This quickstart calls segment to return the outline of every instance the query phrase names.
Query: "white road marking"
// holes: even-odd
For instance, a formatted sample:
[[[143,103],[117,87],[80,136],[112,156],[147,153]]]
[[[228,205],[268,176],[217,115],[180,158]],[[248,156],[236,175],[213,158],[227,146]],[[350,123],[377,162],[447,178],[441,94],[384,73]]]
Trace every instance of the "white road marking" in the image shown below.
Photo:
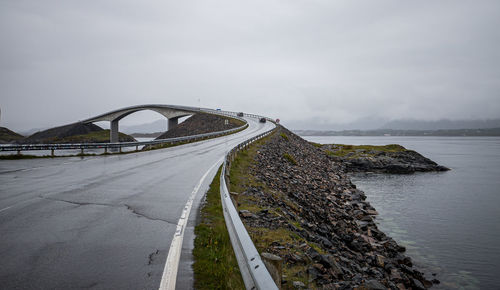
[[[13,205],[6,207],[2,209],[0,209],[0,212],[2,212],[9,209],[21,204],[26,203],[32,200],[33,199],[28,199],[30,200],[27,200],[13,204]]]
[[[11,206],[4,208],[0,210],[0,212],[1,212],[8,209],[13,207],[14,206]]]
[[[199,182],[195,187],[192,192],[183,210],[180,218],[177,225],[176,231],[173,238],[168,254],[162,277],[161,282],[159,289],[162,290],[174,290],[176,285],[176,281],[183,241],[185,227],[186,227],[189,216],[193,202],[201,186],[208,175],[216,166],[220,165],[224,158],[222,158],[211,166],[209,170],[203,175]]]

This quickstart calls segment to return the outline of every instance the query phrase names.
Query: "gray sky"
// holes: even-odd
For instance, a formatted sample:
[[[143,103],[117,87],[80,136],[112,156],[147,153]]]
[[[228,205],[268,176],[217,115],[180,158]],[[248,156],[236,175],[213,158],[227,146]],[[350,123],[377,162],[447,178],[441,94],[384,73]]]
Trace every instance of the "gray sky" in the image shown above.
[[[280,118],[287,124],[316,121],[325,124],[348,123],[367,118],[463,119],[500,117],[500,1],[352,1],[305,1],[233,1],[103,1],[46,1],[1,0],[0,6],[0,103],[2,118],[0,125],[16,130],[59,125],[79,120],[125,106],[149,103],[191,105],[257,113]],[[141,123],[160,118],[155,112],[128,116],[123,122]]]

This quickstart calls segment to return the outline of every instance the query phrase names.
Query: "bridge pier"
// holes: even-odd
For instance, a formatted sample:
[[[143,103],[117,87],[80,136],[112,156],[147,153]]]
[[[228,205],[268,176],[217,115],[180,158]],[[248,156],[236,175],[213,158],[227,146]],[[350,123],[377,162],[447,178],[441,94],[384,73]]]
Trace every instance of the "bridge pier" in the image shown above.
[[[119,120],[112,120],[110,123],[110,141],[111,143],[115,143],[119,142],[119,123],[118,125]]]
[[[178,121],[179,117],[174,117],[176,118],[168,118],[168,130],[170,130],[174,128],[178,125]]]

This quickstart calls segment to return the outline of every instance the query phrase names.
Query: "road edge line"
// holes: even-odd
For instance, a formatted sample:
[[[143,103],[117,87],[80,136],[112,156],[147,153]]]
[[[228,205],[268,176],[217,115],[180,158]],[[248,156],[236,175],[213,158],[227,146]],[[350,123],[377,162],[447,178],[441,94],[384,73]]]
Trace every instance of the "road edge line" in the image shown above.
[[[208,169],[194,188],[186,204],[178,221],[176,231],[172,240],[169,250],[164,269],[159,289],[162,290],[174,290],[176,285],[176,281],[178,269],[182,248],[183,241],[185,230],[194,200],[201,186],[210,172],[218,165],[222,163],[224,158],[221,158]]]

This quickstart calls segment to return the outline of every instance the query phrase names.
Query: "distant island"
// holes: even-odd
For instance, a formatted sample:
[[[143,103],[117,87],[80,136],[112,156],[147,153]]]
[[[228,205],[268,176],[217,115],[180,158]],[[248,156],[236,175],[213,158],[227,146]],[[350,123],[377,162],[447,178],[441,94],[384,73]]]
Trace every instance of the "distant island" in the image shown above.
[[[294,130],[295,133],[301,136],[446,136],[450,137],[457,136],[500,136],[500,128],[484,128],[482,129],[451,129],[429,130],[402,130],[388,129],[366,130],[344,130],[340,131],[326,130]]]

